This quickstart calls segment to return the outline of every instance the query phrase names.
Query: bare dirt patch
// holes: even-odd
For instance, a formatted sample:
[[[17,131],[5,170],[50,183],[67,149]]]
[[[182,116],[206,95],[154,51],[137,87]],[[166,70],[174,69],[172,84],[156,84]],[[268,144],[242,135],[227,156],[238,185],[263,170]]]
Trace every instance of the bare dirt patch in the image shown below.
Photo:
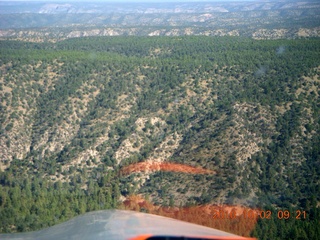
[[[121,173],[125,175],[138,172],[149,172],[162,171],[175,172],[179,172],[193,174],[214,174],[215,172],[211,170],[198,167],[194,167],[187,165],[174,163],[164,162],[150,161],[146,161],[148,162],[141,162],[129,165],[122,168]]]

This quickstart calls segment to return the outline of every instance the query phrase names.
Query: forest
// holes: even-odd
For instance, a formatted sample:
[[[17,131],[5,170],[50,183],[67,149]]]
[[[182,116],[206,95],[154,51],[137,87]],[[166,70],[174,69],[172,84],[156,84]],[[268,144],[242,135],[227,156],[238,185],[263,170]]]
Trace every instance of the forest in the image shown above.
[[[88,37],[64,40],[56,43],[45,42],[41,43],[0,40],[0,233],[31,231],[54,225],[78,215],[90,211],[123,207],[123,200],[133,195],[141,195],[157,206],[168,208],[223,204],[247,206],[275,212],[285,210],[307,212],[304,219],[285,218],[259,219],[249,235],[262,239],[314,239],[320,235],[320,100],[320,39],[310,38],[283,40],[255,40],[243,37],[207,37],[203,36],[147,37],[122,36],[118,37]],[[156,160],[164,163],[169,162],[207,169],[210,174],[189,174],[185,172],[165,172],[161,171],[122,173],[129,165]]]

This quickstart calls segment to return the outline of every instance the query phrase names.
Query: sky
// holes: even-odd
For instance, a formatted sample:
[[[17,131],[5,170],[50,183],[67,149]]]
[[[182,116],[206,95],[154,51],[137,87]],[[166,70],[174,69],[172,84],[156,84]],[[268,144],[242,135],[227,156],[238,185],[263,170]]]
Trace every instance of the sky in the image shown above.
[[[253,0],[79,0],[81,1],[77,0],[0,0],[0,2],[19,2],[17,1],[24,2],[67,2],[146,2],[160,2],[158,3],[165,2],[224,2],[229,1],[227,2],[234,1],[232,2],[239,1],[237,2],[243,1],[241,2],[250,1],[255,1]]]

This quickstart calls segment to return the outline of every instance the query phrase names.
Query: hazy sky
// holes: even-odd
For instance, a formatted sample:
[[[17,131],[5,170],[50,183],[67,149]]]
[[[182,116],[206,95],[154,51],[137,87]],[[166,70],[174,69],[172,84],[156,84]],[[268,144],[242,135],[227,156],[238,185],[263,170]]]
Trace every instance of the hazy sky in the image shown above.
[[[41,2],[159,2],[157,3],[166,2],[217,2],[236,1],[243,1],[241,2],[250,1],[255,1],[253,0],[0,0],[0,2],[11,2],[15,1],[28,2],[32,1]]]

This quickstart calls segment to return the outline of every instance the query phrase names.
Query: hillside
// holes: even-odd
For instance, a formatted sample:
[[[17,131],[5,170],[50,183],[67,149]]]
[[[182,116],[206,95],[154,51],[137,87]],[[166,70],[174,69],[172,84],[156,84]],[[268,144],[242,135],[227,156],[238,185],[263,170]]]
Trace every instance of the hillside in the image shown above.
[[[14,39],[37,42],[52,41],[54,42],[71,38],[94,36],[179,36],[193,35],[214,36],[243,36],[258,39],[271,39],[315,37],[320,37],[320,16],[319,11],[320,5],[319,1],[310,0],[303,1],[282,0],[284,1],[230,1],[160,2],[113,3],[103,2],[67,2],[52,3],[40,2],[14,2],[10,1],[0,2],[0,39]]]
[[[81,213],[99,209],[114,208],[129,195],[140,194],[156,205],[189,206],[203,204],[222,204],[241,205],[250,207],[299,210],[307,211],[308,217],[303,221],[291,221],[289,231],[276,218],[269,229],[271,221],[259,222],[254,233],[263,239],[263,229],[268,228],[275,240],[279,233],[298,235],[293,231],[300,231],[311,239],[319,227],[315,222],[319,218],[320,144],[319,111],[320,39],[277,40],[256,40],[239,37],[217,37],[191,36],[186,37],[104,37],[71,39],[52,43],[37,43],[14,41],[0,41],[0,96],[1,102],[0,127],[0,206],[1,232],[34,230],[57,223]],[[147,162],[154,162],[160,166],[187,166],[191,169],[205,169],[205,174],[191,174],[187,171],[159,171],[129,170],[133,163],[143,168]]]

